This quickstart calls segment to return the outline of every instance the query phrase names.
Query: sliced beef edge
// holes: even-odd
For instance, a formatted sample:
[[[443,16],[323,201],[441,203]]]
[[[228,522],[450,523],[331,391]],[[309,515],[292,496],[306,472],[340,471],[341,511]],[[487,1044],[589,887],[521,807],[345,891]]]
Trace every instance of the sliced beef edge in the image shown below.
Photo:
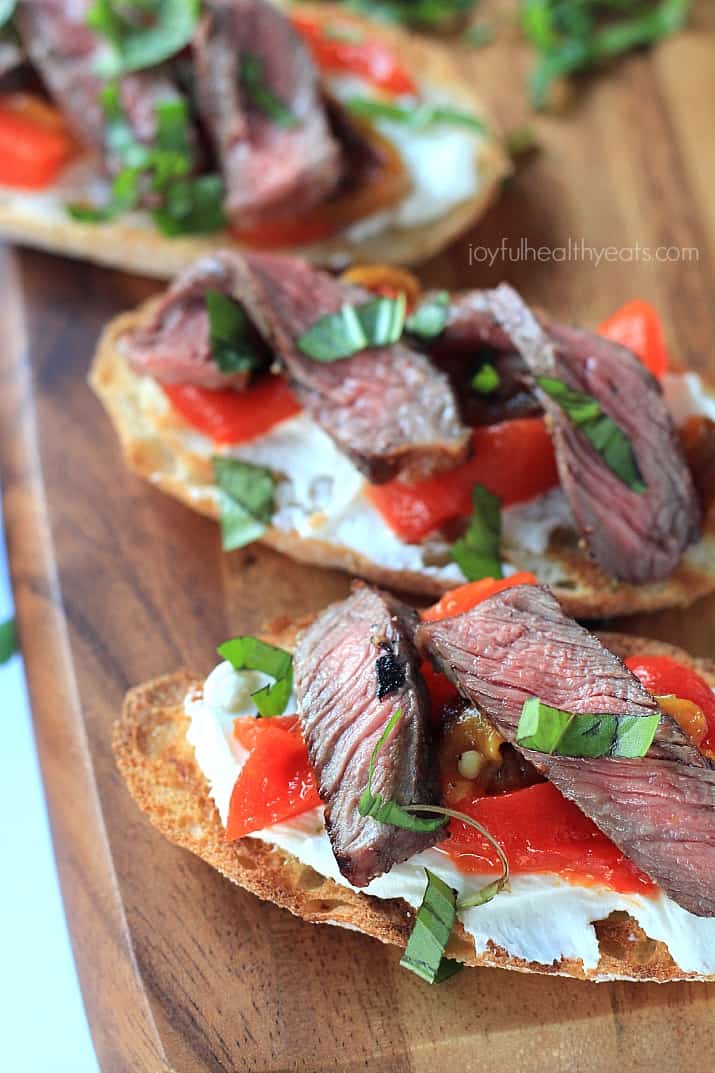
[[[368,783],[370,761],[376,745],[397,708],[402,715],[376,758],[372,787],[374,793],[402,805],[439,803],[436,762],[432,746],[429,697],[419,670],[419,659],[413,642],[417,613],[393,597],[376,589],[360,586],[345,600],[330,606],[300,635],[295,652],[295,684],[302,730],[325,804],[326,829],[341,873],[358,888],[445,837],[444,830],[429,833],[413,831],[378,822],[359,813],[359,800]]]
[[[613,653],[563,612],[549,591],[533,586],[518,586],[492,597],[464,615],[434,623],[422,622],[416,633],[418,649],[449,677],[461,694],[494,724],[497,730],[608,836],[636,866],[643,870],[679,905],[698,916],[715,916],[715,770],[675,722],[663,712],[652,748],[645,758],[572,759],[542,754],[516,746],[516,732],[524,701],[533,695],[562,710],[587,713],[650,714],[658,710],[656,701]]]

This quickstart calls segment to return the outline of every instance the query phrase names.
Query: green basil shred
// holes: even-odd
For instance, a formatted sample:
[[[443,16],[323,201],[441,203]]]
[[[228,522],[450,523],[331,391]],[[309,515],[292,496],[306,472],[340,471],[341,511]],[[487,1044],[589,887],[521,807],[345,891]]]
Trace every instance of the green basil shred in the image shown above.
[[[102,89],[101,100],[107,121],[105,137],[107,150],[122,166],[113,180],[108,203],[102,206],[68,205],[68,213],[77,221],[97,223],[110,221],[122,214],[140,207],[143,194],[147,189],[160,196],[161,206],[152,212],[154,222],[160,231],[168,236],[182,234],[209,233],[223,228],[226,223],[223,207],[224,187],[220,176],[213,174],[191,177],[192,155],[188,103],[182,98],[159,101],[155,107],[157,130],[155,144],[149,147],[137,141],[122,111],[118,83],[110,80]]]
[[[453,107],[432,105],[425,103],[402,103],[390,102],[376,98],[355,96],[344,100],[345,106],[356,115],[369,119],[381,119],[406,125],[419,130],[423,130],[441,124],[463,127],[481,133],[487,131],[483,120],[471,113]]]
[[[521,0],[520,18],[523,32],[539,52],[539,59],[530,79],[532,104],[539,109],[547,104],[552,86],[557,80],[613,59],[635,48],[650,45],[679,30],[685,24],[693,0],[581,0],[577,3],[566,3],[561,0]]]
[[[541,390],[553,400],[588,439],[614,474],[633,491],[640,494],[646,491],[646,486],[641,475],[630,440],[622,429],[601,408],[597,400],[589,394],[573,389],[561,380],[544,376],[537,376],[536,381]]]
[[[428,983],[440,982],[452,975],[461,968],[460,964],[444,958],[444,952],[456,920],[457,906],[457,892],[430,870],[425,868],[427,884],[422,902],[416,914],[414,923],[400,964]],[[442,968],[446,961],[448,967]]]
[[[13,15],[16,7],[17,0],[0,0],[0,27],[4,26],[9,22]]]
[[[153,216],[154,221],[163,234],[169,237],[184,234],[210,234],[223,229],[227,223],[223,205],[225,189],[221,175],[210,173],[195,178],[179,180],[171,184],[166,191],[163,207],[154,211]]]
[[[406,318],[405,327],[410,333],[422,339],[434,339],[443,332],[447,322],[449,307],[449,294],[445,291],[440,291],[430,295],[418,305],[411,315]]]
[[[495,366],[489,362],[485,362],[473,376],[471,380],[471,388],[479,394],[486,395],[492,394],[500,387],[500,376]]]
[[[263,364],[248,334],[249,320],[241,304],[229,296],[214,290],[206,290],[205,299],[209,322],[210,350],[213,361],[221,372],[227,374],[257,369]]]
[[[517,730],[516,741],[519,746],[546,754],[582,758],[624,757],[638,758],[646,755],[653,741],[660,719],[658,712],[648,716],[570,713],[547,705],[536,697],[530,697],[524,703]]]
[[[312,360],[327,363],[347,358],[367,348],[390,345],[400,340],[405,324],[406,300],[403,293],[396,298],[379,297],[357,306],[345,304],[336,312],[320,317],[297,340],[297,347]]]
[[[293,657],[291,653],[280,648],[269,644],[251,635],[245,635],[231,639],[218,646],[217,652],[238,671],[246,669],[263,673],[275,679],[273,684],[265,686],[250,695],[261,717],[268,718],[283,714],[290,698],[293,686]]]
[[[431,983],[441,982],[460,969],[457,964],[442,957],[456,917],[456,909],[471,909],[488,902],[507,886],[509,879],[509,864],[503,848],[483,826],[472,817],[453,809],[439,805],[423,804],[399,805],[373,792],[372,783],[377,757],[402,716],[402,711],[398,707],[390,718],[372,751],[368,772],[368,781],[358,803],[359,814],[379,822],[415,831],[434,831],[445,825],[450,818],[463,822],[478,831],[490,844],[498,856],[502,869],[502,875],[458,903],[455,892],[426,869],[428,883],[422,905],[419,910],[401,964]],[[452,912],[437,913],[436,925],[432,912],[436,902],[445,909],[444,899],[451,900]],[[421,820],[412,813],[432,814],[429,819]]]
[[[270,470],[238,459],[215,456],[212,460],[214,478],[219,490],[220,502],[220,513],[223,550],[228,551],[243,547],[259,539],[270,523],[274,508],[275,481]]]
[[[429,832],[437,830],[447,822],[445,817],[422,819],[410,815],[394,801],[384,800],[382,796],[373,792],[372,783],[377,757],[402,716],[401,708],[397,708],[389,720],[373,749],[369,763],[368,783],[359,800],[358,809],[361,816],[371,818],[379,822],[415,831]]]
[[[17,650],[17,642],[15,620],[10,619],[0,624],[0,665],[6,662],[13,656]]]
[[[176,54],[190,43],[199,17],[200,0],[144,0],[135,4],[116,4],[109,0],[95,0],[86,17],[87,25],[105,38],[108,47],[97,64],[98,73],[106,77],[116,77],[124,73],[142,70],[156,66]],[[126,17],[131,12],[135,18]]]
[[[467,531],[450,548],[451,557],[460,567],[467,580],[473,581],[488,577],[497,579],[502,577],[500,546],[501,542],[501,508],[499,498],[480,484],[475,484],[472,493],[473,508]]]
[[[297,117],[286,104],[275,95],[267,84],[265,79],[263,62],[260,57],[252,54],[246,54],[241,58],[240,67],[240,78],[248,96],[256,108],[279,126],[288,129],[296,127],[298,123]]]

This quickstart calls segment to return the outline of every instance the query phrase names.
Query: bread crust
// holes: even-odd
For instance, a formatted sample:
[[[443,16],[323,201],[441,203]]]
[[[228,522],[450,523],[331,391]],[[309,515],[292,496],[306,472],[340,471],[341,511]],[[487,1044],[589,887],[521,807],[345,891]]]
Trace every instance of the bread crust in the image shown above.
[[[117,347],[121,336],[149,319],[158,300],[152,299],[135,311],[120,316],[107,325],[99,342],[90,373],[90,383],[104,405],[118,434],[127,465],[134,472],[202,514],[218,520],[220,506],[209,462],[187,450],[184,435],[186,426],[172,413],[156,415],[142,401],[141,379],[130,368]],[[590,560],[585,549],[573,543],[573,534],[555,533],[546,552],[539,554],[511,547],[505,557],[519,570],[530,570],[544,583],[550,586],[564,608],[575,617],[600,618],[687,605],[715,589],[715,502],[704,521],[701,539],[688,549],[677,569],[663,582],[636,586],[617,581]],[[302,537],[295,532],[269,528],[262,538],[262,542],[300,562],[340,569],[366,578],[380,585],[429,597],[440,596],[451,585],[424,573],[381,568],[366,555],[327,540]]]
[[[413,264],[426,260],[475,223],[495,198],[502,180],[512,168],[494,122],[469,80],[457,71],[446,44],[410,33],[400,27],[376,24],[335,4],[301,4],[301,12],[310,15],[319,25],[339,21],[353,26],[360,32],[371,33],[392,47],[418,84],[426,89],[435,87],[453,103],[484,119],[487,130],[476,153],[475,168],[481,177],[477,192],[436,220],[408,228],[390,228],[377,235],[354,241],[339,236],[313,244],[282,248],[280,252],[297,254],[317,263],[341,266],[353,261]],[[201,255],[217,248],[243,248],[228,231],[206,236],[166,237],[156,230],[149,217],[138,214],[99,224],[71,220],[60,197],[44,211],[39,208],[47,199],[4,188],[0,189],[0,233],[8,240],[112,267],[164,279],[171,278]]]
[[[166,838],[202,858],[237,885],[309,922],[349,926],[386,943],[404,948],[414,919],[414,910],[402,899],[381,899],[351,890],[321,876],[289,853],[249,837],[226,843],[221,822],[185,733],[189,723],[182,706],[187,693],[203,683],[184,669],[130,690],[113,732],[113,748],[118,765],[133,799]],[[595,924],[600,950],[599,964],[587,972],[580,961],[568,958],[548,966],[513,957],[497,946],[476,955],[471,939],[458,923],[446,953],[466,964],[603,981],[618,979],[661,982],[713,979],[683,972],[674,964],[665,944],[649,939],[635,920],[621,912]],[[715,662],[693,658],[676,646],[615,633],[598,634],[603,642],[623,659],[634,653],[666,654],[696,670],[715,687]],[[291,648],[300,623],[285,623],[267,634],[266,640]]]

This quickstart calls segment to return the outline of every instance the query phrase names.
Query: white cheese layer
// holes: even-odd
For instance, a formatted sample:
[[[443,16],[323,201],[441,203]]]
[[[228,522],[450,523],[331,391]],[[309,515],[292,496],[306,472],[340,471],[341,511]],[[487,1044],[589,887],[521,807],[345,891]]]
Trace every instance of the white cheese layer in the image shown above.
[[[580,960],[587,971],[596,968],[599,958],[598,944],[593,923],[618,910],[629,913],[652,939],[665,942],[676,964],[685,972],[715,974],[715,919],[699,918],[687,912],[661,892],[654,896],[619,894],[600,884],[583,886],[562,880],[558,875],[538,873],[513,876],[509,890],[482,906],[458,913],[465,930],[473,939],[477,953],[483,953],[492,943],[506,950],[509,955],[546,966],[565,958]],[[222,822],[226,825],[232,788],[247,755],[232,736],[233,719],[256,714],[249,695],[264,682],[263,676],[234,671],[230,664],[220,664],[207,679],[204,689],[186,698],[186,711],[190,719],[188,737],[195,750],[197,762],[208,782]],[[425,887],[425,867],[440,876],[463,897],[485,884],[487,878],[461,873],[446,854],[435,848],[419,854],[371,882],[364,892],[379,898],[402,898],[414,907],[420,905]],[[322,809],[316,809],[250,836],[289,852],[321,875],[355,891],[339,871],[324,827]]]
[[[329,436],[304,412],[277,425],[266,434],[236,447],[217,448],[210,439],[188,428],[182,435],[187,451],[207,459],[217,452],[267,467],[279,476],[276,495],[277,510],[272,523],[276,528],[308,538],[321,539],[369,558],[374,565],[393,571],[409,571],[434,578],[453,586],[466,580],[459,567],[450,560],[447,542],[434,535],[420,544],[406,544],[392,530],[366,496],[366,479],[337,447]],[[565,496],[559,487],[549,492],[502,510],[503,548],[542,554],[547,550],[552,534],[559,528],[574,528]],[[678,426],[692,414],[704,414],[715,418],[715,400],[707,392],[699,376],[693,373],[669,374],[664,379],[664,396]],[[154,379],[145,376],[141,381],[141,404],[159,416],[167,412],[167,399]],[[514,567],[503,563],[505,577],[514,572]]]
[[[477,195],[481,184],[478,162],[478,153],[485,136],[464,126],[441,123],[423,127],[381,118],[369,120],[375,129],[398,149],[411,182],[411,191],[394,206],[361,219],[346,231],[346,235],[356,243],[392,227],[407,228],[431,222],[445,215],[453,208]],[[334,76],[329,81],[330,90],[337,99],[345,101],[352,97],[385,99],[368,83],[354,76]],[[424,85],[421,89],[421,103],[455,107],[455,101]],[[397,103],[410,107],[420,103],[409,97],[400,97]]]

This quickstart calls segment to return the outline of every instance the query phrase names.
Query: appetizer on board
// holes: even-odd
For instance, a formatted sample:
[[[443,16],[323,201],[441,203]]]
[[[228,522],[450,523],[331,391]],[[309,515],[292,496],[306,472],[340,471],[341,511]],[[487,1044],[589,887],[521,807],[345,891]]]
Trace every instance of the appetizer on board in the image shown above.
[[[129,467],[202,513],[221,519],[226,550],[259,539],[299,560],[337,567],[401,590],[437,595],[465,581],[528,570],[550,586],[570,613],[593,617],[688,604],[715,586],[715,400],[698,375],[669,364],[658,314],[643,301],[629,302],[596,332],[570,327],[532,310],[507,284],[490,291],[422,293],[410,273],[387,266],[359,266],[337,278],[297,257],[224,251],[199,259],[158,298],[109,324],[99,345],[90,380],[116,426]]]
[[[401,963],[429,982],[441,981],[465,963],[591,979],[675,980],[715,978],[715,665],[659,642],[616,634],[591,634],[565,613],[549,590],[524,575],[511,580],[483,580],[457,589],[420,615],[393,596],[363,584],[308,622],[279,626],[266,638],[236,637],[218,647],[223,660],[204,681],[184,671],[131,690],[114,734],[114,752],[131,795],[164,835],[203,858],[236,883],[310,921],[347,926],[406,949]]]
[[[410,263],[426,258],[476,221],[496,193],[509,165],[500,139],[469,81],[460,74],[447,46],[366,19],[326,3],[284,12],[267,0],[179,0],[174,5],[147,4],[133,20],[130,8],[79,0],[20,0],[4,8],[19,46],[0,52],[0,234],[16,241],[166,279],[203,252],[221,246],[298,251],[313,261],[342,265],[358,257]]]

